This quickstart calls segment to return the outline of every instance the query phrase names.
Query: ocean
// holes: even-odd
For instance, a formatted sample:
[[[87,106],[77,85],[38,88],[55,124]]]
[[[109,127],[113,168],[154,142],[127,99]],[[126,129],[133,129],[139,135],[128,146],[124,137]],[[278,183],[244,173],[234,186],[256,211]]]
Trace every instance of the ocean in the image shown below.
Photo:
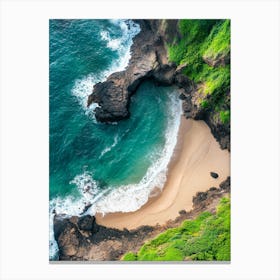
[[[131,20],[50,20],[49,25],[49,136],[50,149],[49,164],[50,238],[50,260],[56,259],[58,250],[53,234],[53,213],[69,215],[80,215],[121,211],[126,212],[137,210],[147,202],[151,190],[155,187],[162,188],[166,179],[167,167],[176,144],[182,109],[178,94],[174,88],[158,86],[151,81],[147,81],[141,84],[137,91],[131,98],[130,111],[132,115],[129,119],[107,124],[97,122],[94,115],[94,109],[98,104],[93,104],[87,109],[87,97],[92,91],[93,85],[104,80],[112,73],[123,70],[128,65],[133,37],[140,32],[140,26]]]

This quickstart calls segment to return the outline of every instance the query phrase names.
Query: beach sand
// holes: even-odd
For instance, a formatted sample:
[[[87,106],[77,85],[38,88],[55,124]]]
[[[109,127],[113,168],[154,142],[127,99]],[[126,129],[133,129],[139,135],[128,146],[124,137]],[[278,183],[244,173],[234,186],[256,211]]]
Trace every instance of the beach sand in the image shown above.
[[[154,225],[158,224],[162,225],[171,219],[175,219],[179,214],[180,209],[188,211],[192,209],[192,199],[196,193],[205,191],[212,187],[216,187],[230,175],[230,153],[226,150],[221,150],[219,144],[215,139],[206,123],[201,121],[188,120],[182,117],[176,146],[171,160],[168,167],[168,171],[167,180],[163,189],[159,194],[155,190],[152,196],[147,203],[138,210],[134,212],[124,213],[119,212],[106,214],[104,217],[100,214],[95,215],[98,224],[119,229],[127,228],[128,229],[134,229],[143,225]],[[210,176],[211,171],[218,173],[219,177],[215,179]]]

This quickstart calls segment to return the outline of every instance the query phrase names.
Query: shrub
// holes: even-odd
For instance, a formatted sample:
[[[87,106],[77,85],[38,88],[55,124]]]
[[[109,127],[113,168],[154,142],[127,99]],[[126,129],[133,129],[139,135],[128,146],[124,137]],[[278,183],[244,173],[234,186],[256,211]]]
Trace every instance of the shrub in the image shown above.
[[[126,253],[123,257],[123,260],[126,261],[136,261],[137,259],[137,255],[136,254],[132,252],[130,252]]]
[[[224,111],[221,111],[220,114],[220,119],[223,124],[225,124],[229,123],[230,117],[230,111],[228,110]]]
[[[203,91],[206,96],[211,96],[211,98],[203,99],[201,100],[200,104],[203,109],[213,109],[218,112],[227,108],[229,112],[230,104],[227,96],[230,90],[230,65],[215,67],[213,67],[207,64],[204,60],[205,58],[213,60],[230,54],[230,20],[179,20],[179,29],[182,36],[181,37],[177,44],[173,44],[168,47],[169,59],[177,64],[185,64],[184,74],[198,84],[203,84]],[[226,125],[229,121],[229,113],[227,113],[228,115],[220,117],[221,121]]]

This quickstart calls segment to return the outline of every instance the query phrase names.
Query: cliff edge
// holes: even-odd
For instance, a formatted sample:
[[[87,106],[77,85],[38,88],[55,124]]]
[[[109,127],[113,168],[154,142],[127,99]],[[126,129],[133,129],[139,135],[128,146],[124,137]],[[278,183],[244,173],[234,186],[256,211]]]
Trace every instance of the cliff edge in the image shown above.
[[[196,120],[204,120],[209,126],[214,136],[220,144],[221,148],[230,150],[230,130],[229,115],[230,93],[229,87],[224,86],[222,76],[224,69],[228,70],[228,66],[230,62],[229,53],[224,54],[210,55],[206,51],[206,55],[200,53],[199,49],[200,45],[195,40],[190,42],[190,46],[194,45],[198,47],[197,51],[191,55],[200,57],[202,68],[207,69],[199,72],[193,77],[192,64],[185,61],[185,57],[178,58],[177,53],[184,54],[188,49],[188,45],[184,38],[190,36],[182,32],[181,21],[175,20],[135,20],[140,25],[141,29],[139,34],[135,36],[131,50],[131,57],[128,67],[123,71],[114,73],[109,76],[105,82],[97,83],[94,87],[92,93],[88,98],[88,106],[93,103],[98,103],[99,107],[95,108],[95,115],[97,120],[101,122],[110,122],[117,121],[130,117],[129,108],[130,96],[135,93],[140,84],[145,80],[151,79],[160,85],[167,86],[177,86],[180,96],[183,101],[183,108],[186,118],[192,118]],[[209,46],[216,39],[209,28],[208,32],[205,36],[205,45]],[[207,24],[213,29],[219,27],[219,22],[214,21]],[[219,81],[220,82],[217,86],[213,88],[212,84],[216,85]],[[183,49],[178,49],[183,44]],[[206,29],[203,24],[201,28]],[[201,75],[204,79],[199,79]],[[174,52],[177,52],[174,58]]]

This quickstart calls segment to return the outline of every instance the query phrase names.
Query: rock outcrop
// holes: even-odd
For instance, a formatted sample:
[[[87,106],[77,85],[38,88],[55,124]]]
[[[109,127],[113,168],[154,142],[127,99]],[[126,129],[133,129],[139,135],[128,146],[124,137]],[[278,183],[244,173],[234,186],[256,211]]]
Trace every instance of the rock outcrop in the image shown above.
[[[221,197],[227,195],[230,191],[230,176],[225,181],[221,183],[219,187],[213,187],[205,192],[198,192],[193,199],[193,210],[187,212],[184,210],[179,211],[178,216],[175,220],[168,221],[165,225],[147,226],[143,226],[134,230],[120,230],[101,226],[97,224],[94,217],[88,215],[80,217],[65,218],[65,217],[56,215],[54,219],[54,233],[59,249],[59,260],[75,261],[78,260],[111,261],[120,259],[125,252],[138,250],[142,246],[145,241],[154,237],[168,228],[177,227],[186,219],[193,219],[203,211],[209,211],[214,213]]]
[[[129,98],[137,89],[141,82],[148,79],[152,79],[159,84],[167,86],[176,83],[187,88],[191,85],[190,81],[186,76],[181,73],[180,69],[176,69],[176,65],[172,63],[168,63],[165,45],[165,38],[162,36],[167,36],[167,41],[170,36],[169,32],[164,31],[171,26],[176,29],[177,20],[160,21],[158,20],[137,20],[141,27],[141,32],[135,36],[133,44],[131,48],[131,57],[127,69],[123,71],[114,73],[109,76],[106,81],[102,83],[98,83],[94,86],[92,94],[88,98],[88,106],[94,102],[100,104],[95,110],[96,120],[103,122],[109,122],[121,120],[129,117]]]
[[[201,89],[202,85],[198,85],[192,82],[192,86],[187,88],[187,90],[181,91],[181,95],[180,97],[183,101],[183,108],[184,114],[186,118],[190,118],[196,120],[204,120],[210,128],[212,133],[215,138],[219,142],[221,149],[226,149],[230,151],[230,123],[225,124],[221,122],[219,116],[219,112],[215,112],[214,110],[210,110],[201,106],[201,100],[205,98],[202,88]],[[230,91],[227,94],[227,99],[226,103],[230,104]],[[184,89],[187,87],[183,83],[180,87]],[[185,66],[182,65],[181,72],[183,72]],[[208,95],[206,99],[211,97]],[[180,85],[177,83],[178,87]]]
[[[134,20],[140,25],[141,29],[140,33],[134,37],[131,49],[131,57],[128,67],[123,71],[114,73],[109,76],[105,82],[97,83],[94,87],[92,93],[88,98],[88,106],[93,103],[98,103],[99,107],[95,108],[95,115],[97,120],[101,122],[112,122],[121,120],[129,117],[129,106],[130,96],[135,93],[140,84],[145,80],[151,79],[160,85],[168,86],[172,85],[177,86],[180,93],[180,97],[183,101],[183,108],[186,118],[191,118],[197,120],[205,120],[209,126],[214,136],[220,144],[222,149],[226,149],[230,150],[230,136],[229,125],[225,125],[219,122],[217,116],[199,106],[200,94],[199,87],[184,74],[184,65],[177,68],[175,64],[168,61],[167,48],[166,44],[171,44],[180,38],[180,34],[178,30],[178,20]],[[209,64],[219,65],[227,62],[228,58],[220,58],[216,61],[208,61]]]

